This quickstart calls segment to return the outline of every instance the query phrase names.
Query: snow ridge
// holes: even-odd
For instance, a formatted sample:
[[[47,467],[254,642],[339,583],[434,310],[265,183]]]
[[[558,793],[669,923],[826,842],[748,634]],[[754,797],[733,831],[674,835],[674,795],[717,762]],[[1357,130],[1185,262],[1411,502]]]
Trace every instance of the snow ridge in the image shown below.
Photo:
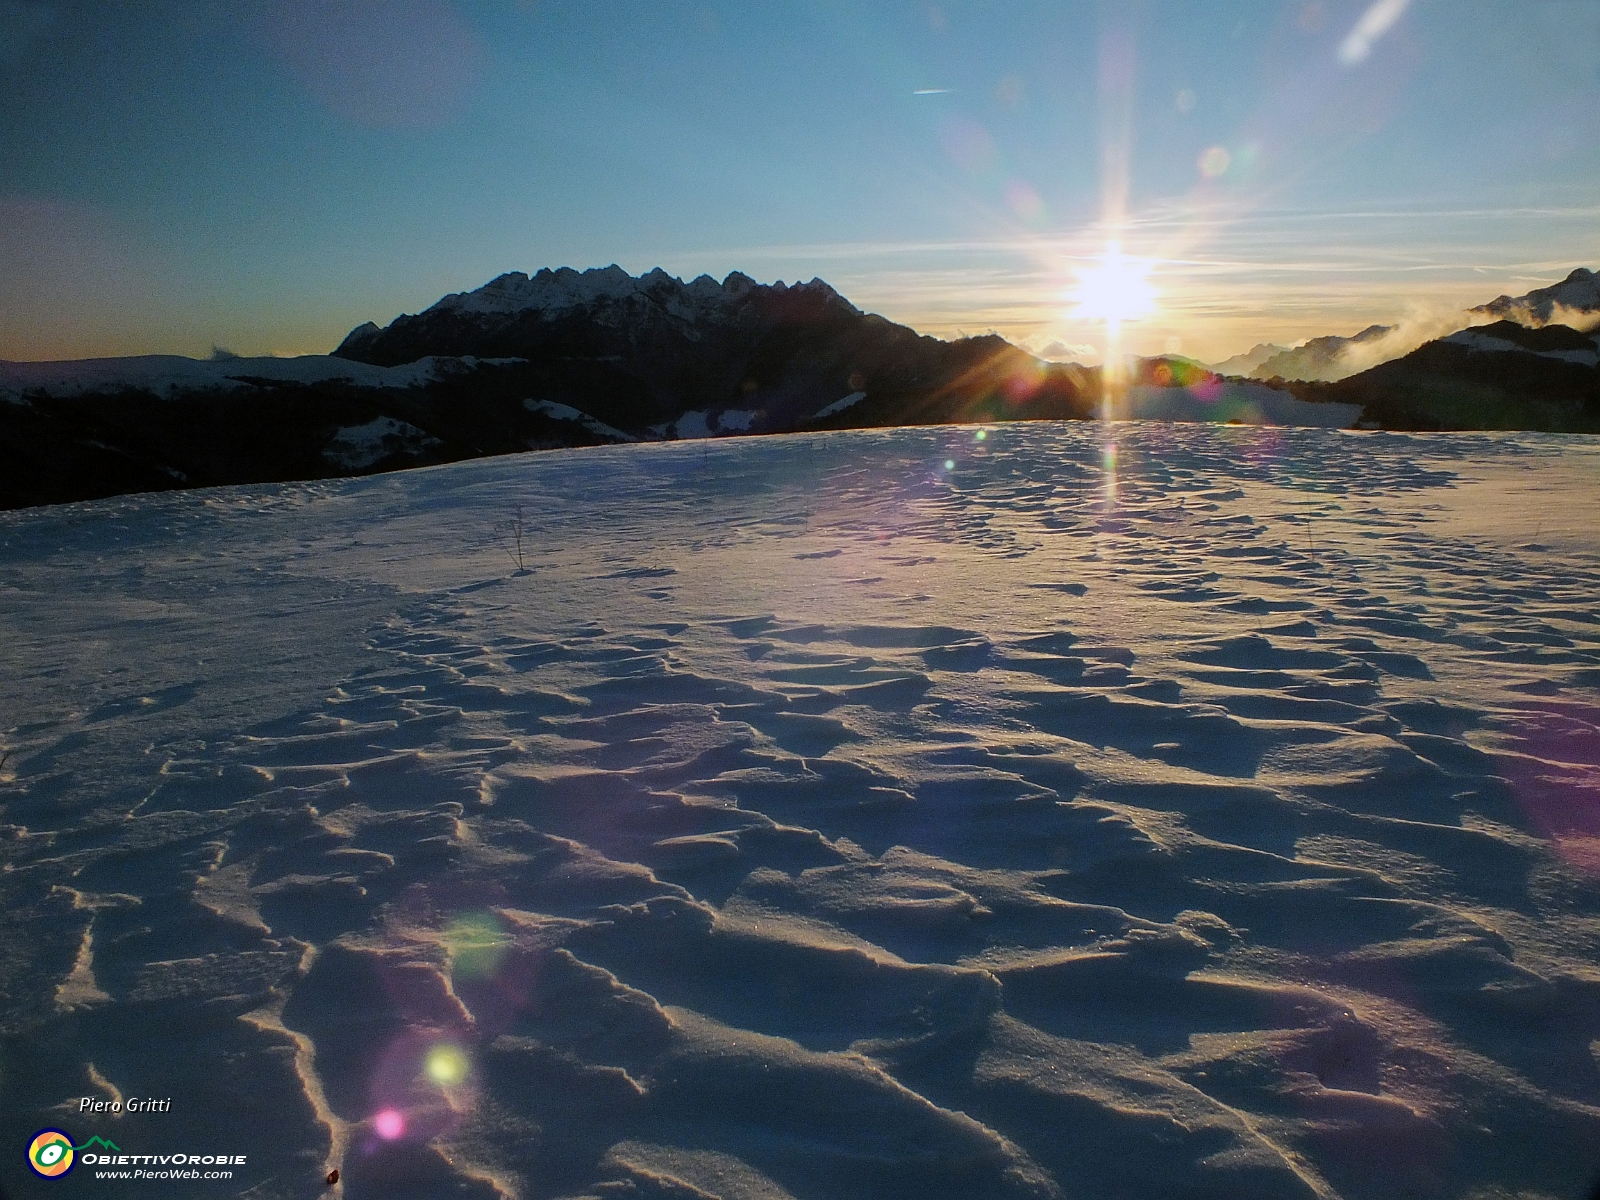
[[[607,267],[578,271],[569,267],[542,269],[530,276],[522,272],[507,272],[474,291],[449,294],[430,307],[425,313],[507,315],[533,310],[552,316],[600,304],[641,297],[657,302],[674,315],[688,319],[707,310],[729,307],[761,285],[739,271],[731,272],[721,283],[705,273],[687,283],[658,267],[636,278],[614,263]],[[794,287],[821,292],[849,304],[819,277],[805,284],[796,283]],[[771,286],[780,292],[789,289],[781,280]],[[366,326],[350,335],[365,334]]]
[[[1478,352],[1531,354],[1536,356],[1588,366],[1600,365],[1600,348],[1587,350],[1579,348],[1538,350],[1523,346],[1509,340],[1481,332],[1477,329],[1466,329],[1444,338],[1444,342],[1463,346]]]
[[[99,391],[129,389],[167,396],[193,389],[218,389],[232,391],[254,387],[254,380],[304,384],[337,382],[376,388],[406,388],[420,386],[478,367],[517,360],[429,356],[401,366],[384,367],[327,355],[202,359],[173,355],[149,355],[125,357],[33,362],[0,361],[0,399],[18,401],[26,394],[42,392],[51,397],[71,397]]]
[[[1558,311],[1566,310],[1561,316],[1600,314],[1600,277],[1589,268],[1576,268],[1560,283],[1544,288],[1534,289],[1519,298],[1503,294],[1487,304],[1468,310],[1475,313],[1482,313],[1536,327],[1559,320]]]

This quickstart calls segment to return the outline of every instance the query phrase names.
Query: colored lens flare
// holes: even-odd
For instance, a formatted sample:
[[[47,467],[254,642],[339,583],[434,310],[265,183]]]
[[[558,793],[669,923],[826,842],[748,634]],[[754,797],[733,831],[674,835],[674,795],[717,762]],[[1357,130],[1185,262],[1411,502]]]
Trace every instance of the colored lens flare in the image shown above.
[[[457,918],[443,932],[441,939],[450,955],[452,976],[458,980],[479,979],[494,975],[511,941],[491,913],[478,913]]]
[[[447,1044],[439,1044],[430,1049],[425,1057],[424,1070],[428,1078],[442,1087],[450,1087],[460,1084],[468,1074],[469,1062],[465,1053],[455,1046]]]
[[[1218,178],[1228,170],[1232,160],[1230,153],[1226,148],[1219,145],[1208,148],[1202,153],[1198,161],[1198,169],[1207,178]]]
[[[1044,217],[1044,203],[1037,191],[1023,180],[1011,180],[1006,184],[1005,193],[1007,204],[1018,216],[1029,221],[1038,221]]]
[[[405,1123],[403,1115],[394,1109],[383,1109],[373,1117],[373,1127],[381,1138],[391,1141],[398,1139],[403,1135],[405,1128]]]
[[[1069,296],[1077,305],[1072,315],[1077,318],[1105,320],[1109,325],[1139,319],[1154,311],[1157,293],[1148,278],[1152,263],[1124,255],[1118,242],[1112,240],[1095,264],[1080,269],[1078,287]]]

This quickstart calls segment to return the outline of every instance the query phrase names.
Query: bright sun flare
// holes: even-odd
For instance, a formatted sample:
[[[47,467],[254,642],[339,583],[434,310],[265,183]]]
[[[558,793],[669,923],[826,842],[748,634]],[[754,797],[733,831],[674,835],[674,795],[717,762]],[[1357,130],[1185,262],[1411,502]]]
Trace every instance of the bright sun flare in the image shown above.
[[[1152,264],[1148,261],[1124,256],[1118,242],[1111,242],[1096,264],[1079,269],[1079,285],[1069,296],[1077,305],[1072,314],[1075,318],[1103,320],[1113,324],[1140,319],[1155,308],[1156,291],[1147,278]]]

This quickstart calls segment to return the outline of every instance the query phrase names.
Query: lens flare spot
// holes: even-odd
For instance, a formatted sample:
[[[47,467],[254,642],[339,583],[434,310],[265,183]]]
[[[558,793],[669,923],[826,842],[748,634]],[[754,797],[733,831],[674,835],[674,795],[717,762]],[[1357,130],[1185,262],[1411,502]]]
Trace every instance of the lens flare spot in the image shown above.
[[[469,1068],[467,1056],[458,1047],[447,1044],[440,1044],[432,1047],[425,1057],[424,1072],[430,1080],[443,1087],[451,1087],[459,1084],[466,1078]]]
[[[1231,156],[1228,150],[1219,145],[1207,148],[1200,156],[1198,163],[1199,171],[1207,178],[1214,179],[1222,176],[1228,169],[1231,163]]]
[[[1040,219],[1044,213],[1044,203],[1037,191],[1027,183],[1020,180],[1013,179],[1006,184],[1005,193],[1008,206],[1019,216],[1031,222]]]
[[[955,461],[948,459],[943,463],[945,471],[953,471],[955,467]]]
[[[946,122],[941,131],[941,140],[947,156],[963,171],[972,175],[982,175],[994,170],[999,160],[999,153],[994,139],[984,126],[968,118],[955,117]]]
[[[442,933],[441,940],[450,954],[452,978],[468,980],[486,978],[496,971],[511,941],[492,914],[478,913],[456,918]]]
[[[1046,377],[1042,365],[1035,363],[1031,365],[1021,367],[1010,374],[1003,383],[1003,390],[1011,402],[1018,403],[1024,401],[1037,392]]]
[[[985,440],[987,436],[987,431],[982,429],[981,429],[976,432],[975,437],[976,440],[981,441]]]
[[[393,1109],[383,1109],[373,1117],[373,1127],[381,1138],[391,1141],[398,1139],[403,1135],[405,1128],[405,1121],[401,1113]]]

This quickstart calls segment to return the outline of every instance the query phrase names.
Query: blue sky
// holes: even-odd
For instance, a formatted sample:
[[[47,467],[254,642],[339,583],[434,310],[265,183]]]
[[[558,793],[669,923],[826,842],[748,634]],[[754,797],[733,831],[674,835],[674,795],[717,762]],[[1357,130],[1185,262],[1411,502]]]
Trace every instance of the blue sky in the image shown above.
[[[1128,253],[1152,260],[1158,311],[1124,331],[1130,348],[1220,358],[1264,339],[1287,341],[1399,319],[1446,322],[1454,310],[1600,263],[1600,3],[1586,0],[1289,0],[1096,3],[580,3],[569,0],[281,0],[217,5],[0,0],[0,357],[19,359],[158,352],[324,353],[361,320],[389,320],[512,269],[619,264],[636,273],[658,266],[685,277],[740,269],[760,280],[825,278],[859,305],[941,336],[994,329],[1036,348],[1054,341],[1094,357],[1095,329],[1070,317],[1074,272],[1115,233]]]

